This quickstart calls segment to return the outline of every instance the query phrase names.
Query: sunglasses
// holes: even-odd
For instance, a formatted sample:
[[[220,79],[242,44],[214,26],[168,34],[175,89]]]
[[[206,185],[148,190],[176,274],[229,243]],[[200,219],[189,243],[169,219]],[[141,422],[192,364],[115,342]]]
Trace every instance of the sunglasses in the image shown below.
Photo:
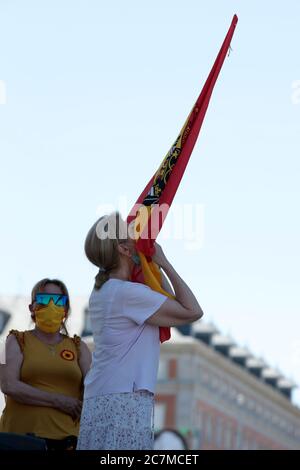
[[[55,305],[58,306],[65,306],[67,305],[68,297],[67,295],[55,294],[41,293],[37,293],[35,297],[35,301],[39,304],[43,305],[47,305],[50,303],[51,299]]]

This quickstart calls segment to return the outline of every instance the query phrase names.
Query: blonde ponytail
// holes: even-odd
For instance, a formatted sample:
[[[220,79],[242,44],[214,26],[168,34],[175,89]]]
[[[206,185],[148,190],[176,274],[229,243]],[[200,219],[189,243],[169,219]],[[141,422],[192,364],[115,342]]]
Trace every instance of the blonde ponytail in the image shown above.
[[[120,263],[120,257],[118,249],[118,243],[127,237],[127,224],[120,217],[119,213],[116,212],[110,215],[102,217],[92,226],[87,235],[85,242],[85,253],[90,262],[97,266],[100,269],[95,278],[95,283],[94,288],[98,291],[109,278],[109,272],[113,269],[118,268]]]
[[[104,271],[100,269],[98,273],[95,277],[95,283],[94,288],[97,290],[99,290],[102,286],[109,278],[109,272]]]

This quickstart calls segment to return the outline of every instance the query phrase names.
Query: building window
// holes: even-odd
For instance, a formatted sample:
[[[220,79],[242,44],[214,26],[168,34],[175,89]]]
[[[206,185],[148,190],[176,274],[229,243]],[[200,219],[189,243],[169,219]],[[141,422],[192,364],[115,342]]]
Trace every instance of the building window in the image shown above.
[[[156,398],[156,405],[164,405],[164,409],[163,407],[164,412],[162,412],[162,409],[158,408],[158,418],[156,419],[160,420],[164,417],[164,421],[163,423],[164,427],[174,427],[176,422],[176,395],[167,395],[161,394],[163,395],[157,395]]]
[[[220,449],[222,446],[222,437],[223,429],[222,420],[219,416],[217,419],[216,426],[216,447]]]
[[[242,393],[238,393],[236,397],[236,401],[239,406],[243,406],[245,402],[245,397]]]
[[[206,414],[205,417],[205,440],[207,443],[208,444],[212,444],[213,436],[213,429],[212,418],[210,414]]]
[[[232,429],[230,424],[228,423],[226,427],[225,426],[224,444],[224,448],[227,450],[231,449],[232,445]]]
[[[173,380],[176,379],[177,375],[177,360],[174,358],[173,358],[169,360],[168,369],[169,375],[168,373],[169,379]]]
[[[242,447],[242,433],[241,428],[242,427],[238,426],[236,432],[236,436],[235,449],[238,450],[242,448],[241,445]]]

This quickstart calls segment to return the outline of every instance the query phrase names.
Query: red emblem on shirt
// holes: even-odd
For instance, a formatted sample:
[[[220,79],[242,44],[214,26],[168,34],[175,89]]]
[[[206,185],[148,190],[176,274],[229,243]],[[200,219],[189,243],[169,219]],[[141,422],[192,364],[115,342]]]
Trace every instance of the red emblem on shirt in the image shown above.
[[[64,349],[60,354],[62,358],[68,361],[73,361],[75,357],[74,353],[72,351]]]

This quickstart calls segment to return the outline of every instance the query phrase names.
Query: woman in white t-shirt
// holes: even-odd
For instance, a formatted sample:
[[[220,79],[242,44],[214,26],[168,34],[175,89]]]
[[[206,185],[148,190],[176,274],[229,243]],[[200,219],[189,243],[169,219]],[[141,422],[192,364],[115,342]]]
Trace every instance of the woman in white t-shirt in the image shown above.
[[[194,295],[166,258],[160,246],[156,243],[156,252],[153,259],[167,275],[171,282],[174,292],[163,274],[163,286],[166,291],[176,295],[174,300],[154,291],[142,284],[131,282],[131,273],[138,258],[135,248],[135,242],[128,236],[126,223],[121,218],[117,212],[98,220],[89,231],[85,243],[85,252],[89,260],[99,268],[89,303],[89,313],[95,346],[91,368],[85,379],[84,399],[77,450],[135,450],[140,449],[151,450],[153,446],[153,422],[154,394],[156,385],[160,346],[159,333],[159,326],[177,326],[193,322],[202,317],[203,313]]]

